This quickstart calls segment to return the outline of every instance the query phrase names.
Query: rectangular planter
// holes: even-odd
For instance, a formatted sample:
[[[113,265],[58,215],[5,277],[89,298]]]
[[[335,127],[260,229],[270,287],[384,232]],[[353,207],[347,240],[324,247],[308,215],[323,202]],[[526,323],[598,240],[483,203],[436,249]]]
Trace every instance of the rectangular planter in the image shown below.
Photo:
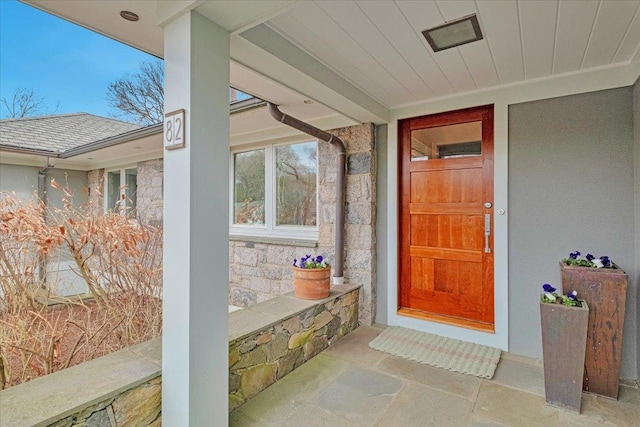
[[[618,396],[626,296],[628,275],[619,268],[613,269],[578,267],[568,266],[560,261],[563,291],[565,294],[574,290],[578,291],[578,298],[583,299],[588,303],[590,309],[583,390],[589,392],[618,400]]]
[[[548,404],[580,413],[582,392],[587,329],[589,310],[588,304],[584,302],[583,307],[570,307],[559,304],[552,304],[540,302],[545,388],[545,399]]]

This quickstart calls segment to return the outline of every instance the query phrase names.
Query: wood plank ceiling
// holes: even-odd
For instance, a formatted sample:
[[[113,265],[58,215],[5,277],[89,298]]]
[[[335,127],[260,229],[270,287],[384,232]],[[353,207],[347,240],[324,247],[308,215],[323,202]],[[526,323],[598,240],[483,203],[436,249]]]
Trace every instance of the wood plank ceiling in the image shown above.
[[[350,1],[315,0],[296,3],[291,9],[265,23],[270,27],[388,108],[393,108],[418,101],[505,84],[604,67],[626,64],[640,60],[640,0],[557,0],[535,1],[529,0],[507,1],[498,0]],[[433,52],[421,34],[423,30],[472,13],[477,14],[484,36],[483,40],[437,53]]]

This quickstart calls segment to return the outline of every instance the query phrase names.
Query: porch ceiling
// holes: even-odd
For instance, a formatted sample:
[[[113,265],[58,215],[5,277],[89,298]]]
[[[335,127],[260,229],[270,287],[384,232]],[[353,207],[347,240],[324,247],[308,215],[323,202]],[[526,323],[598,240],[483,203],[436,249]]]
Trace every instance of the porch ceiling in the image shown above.
[[[544,79],[567,73],[581,73],[597,68],[625,66],[640,61],[640,0],[611,1],[537,0],[516,1],[484,0],[367,1],[359,0],[337,1],[324,0],[304,1],[279,0],[259,1],[137,1],[22,0],[32,5],[161,57],[163,53],[163,31],[156,24],[166,22],[180,10],[195,9],[232,32],[231,56],[238,69],[251,70],[255,73],[240,73],[232,67],[232,84],[255,95],[277,102],[284,87],[317,102],[357,121],[386,122],[390,110],[411,103],[534,79]],[[421,34],[423,30],[472,13],[476,13],[485,39],[437,53],[433,52]],[[125,22],[118,16],[120,10],[132,10],[142,17],[138,23]],[[279,84],[264,86],[264,76]],[[311,115],[326,116],[327,110],[319,109]]]

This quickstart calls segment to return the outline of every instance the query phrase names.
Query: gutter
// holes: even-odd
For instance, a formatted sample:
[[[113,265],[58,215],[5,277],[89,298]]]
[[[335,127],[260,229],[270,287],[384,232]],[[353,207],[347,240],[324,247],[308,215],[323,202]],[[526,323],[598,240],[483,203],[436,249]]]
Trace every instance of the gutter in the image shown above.
[[[66,150],[59,155],[60,159],[65,159],[102,149],[128,142],[137,139],[162,133],[163,123],[157,124],[138,129],[122,134],[100,140],[80,146]]]
[[[48,150],[44,150],[29,148],[18,147],[9,145],[0,144],[0,151],[22,154],[35,155],[50,157],[54,157],[55,158],[59,157],[59,153],[54,151]]]
[[[274,119],[286,125],[331,144],[338,150],[336,179],[336,219],[334,245],[335,245],[335,257],[334,272],[332,284],[340,284],[344,283],[343,270],[344,257],[345,213],[346,173],[346,147],[341,139],[331,134],[283,113],[279,109],[277,105],[267,102],[269,112]]]
[[[43,217],[46,223],[47,217],[47,199],[46,184],[47,172],[54,167],[50,162],[50,158],[47,157],[46,165],[38,171],[37,182],[37,191],[38,197],[44,206]],[[46,276],[47,254],[46,253],[38,255],[38,270],[39,278],[43,287],[46,287]]]
[[[89,143],[60,152],[30,148],[19,147],[8,145],[0,144],[0,151],[22,154],[45,156],[49,158],[56,158],[65,159],[88,153],[132,141],[137,139],[162,133],[163,123],[160,123],[131,131]]]

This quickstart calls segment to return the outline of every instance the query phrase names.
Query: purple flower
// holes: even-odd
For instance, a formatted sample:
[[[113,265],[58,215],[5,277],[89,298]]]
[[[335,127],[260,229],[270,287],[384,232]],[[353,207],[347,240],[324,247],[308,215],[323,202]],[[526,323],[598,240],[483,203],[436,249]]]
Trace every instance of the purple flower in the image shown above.
[[[577,300],[577,291],[573,291],[567,294],[567,297],[572,300],[575,301]]]
[[[292,264],[296,267],[306,269],[317,269],[330,267],[326,260],[326,258],[320,255],[314,256],[307,254],[298,259],[294,259]]]
[[[570,259],[578,259],[578,257],[582,254],[578,251],[577,251],[570,253],[569,256]]]
[[[549,284],[543,284],[543,286],[542,287],[545,293],[552,293],[556,291],[556,288],[555,288]]]
[[[604,266],[605,267],[609,267],[611,266],[611,262],[609,257],[607,256],[603,256],[599,258]]]
[[[586,256],[586,259],[589,261],[591,261],[596,258],[591,254],[589,252]]]

